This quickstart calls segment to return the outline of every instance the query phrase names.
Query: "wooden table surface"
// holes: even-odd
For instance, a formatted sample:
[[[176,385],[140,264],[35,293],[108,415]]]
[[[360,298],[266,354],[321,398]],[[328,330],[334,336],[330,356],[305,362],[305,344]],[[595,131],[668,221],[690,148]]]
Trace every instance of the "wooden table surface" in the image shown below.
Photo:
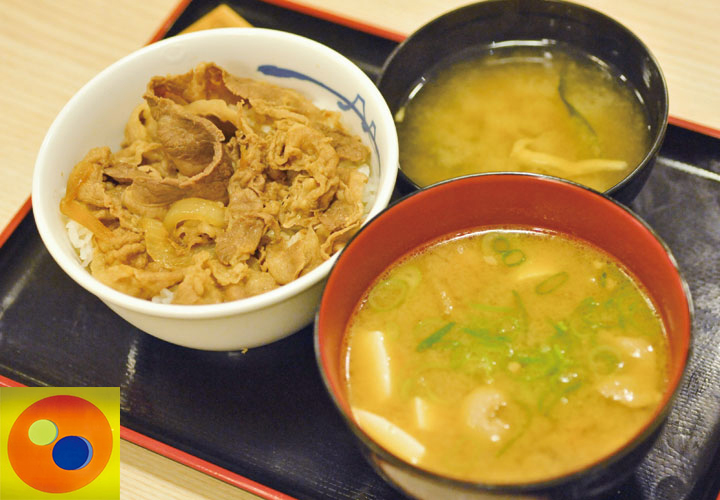
[[[8,225],[30,194],[34,160],[45,133],[60,109],[79,88],[103,68],[146,43],[167,19],[180,0],[0,0],[0,154],[0,231]],[[613,17],[636,33],[650,48],[661,64],[670,88],[670,115],[720,131],[720,0],[578,0]],[[121,497],[148,499],[236,499],[257,497],[123,440],[121,447]],[[407,34],[443,12],[470,2],[461,0],[295,0],[306,5],[402,34]]]

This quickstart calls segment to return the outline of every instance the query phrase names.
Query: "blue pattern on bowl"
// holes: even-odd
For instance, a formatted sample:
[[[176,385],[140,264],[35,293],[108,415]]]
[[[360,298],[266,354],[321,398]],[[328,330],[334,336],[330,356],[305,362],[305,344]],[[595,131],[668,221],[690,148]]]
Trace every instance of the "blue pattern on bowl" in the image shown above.
[[[306,81],[313,83],[330,92],[340,99],[337,104],[341,111],[352,110],[360,118],[363,130],[369,137],[372,143],[378,163],[378,167],[382,169],[379,151],[376,140],[376,126],[373,119],[369,124],[366,117],[365,100],[359,93],[352,102],[346,97],[337,91],[325,84],[305,74],[293,70],[272,65],[261,65],[256,69],[261,73],[270,76],[281,78],[293,78]]]

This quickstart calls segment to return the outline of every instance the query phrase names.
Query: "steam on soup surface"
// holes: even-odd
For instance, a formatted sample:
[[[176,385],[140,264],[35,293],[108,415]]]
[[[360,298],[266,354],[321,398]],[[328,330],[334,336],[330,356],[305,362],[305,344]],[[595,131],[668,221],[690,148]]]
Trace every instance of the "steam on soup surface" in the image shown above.
[[[607,68],[590,59],[553,46],[533,47],[499,47],[490,55],[463,60],[431,73],[427,80],[396,115],[400,147],[400,162],[403,172],[420,187],[450,178],[474,173],[500,171],[523,171],[547,174],[572,180],[604,192],[620,181],[641,162],[649,146],[650,137],[647,117],[636,94]]]
[[[522,228],[494,228],[446,238],[400,260],[375,282],[358,306],[348,326],[344,349],[348,398],[358,425],[389,451],[425,469],[464,480],[497,483],[521,483],[548,479],[582,468],[612,453],[635,435],[650,420],[663,396],[667,381],[667,346],[664,328],[649,298],[629,274],[606,254],[585,243],[560,235]]]

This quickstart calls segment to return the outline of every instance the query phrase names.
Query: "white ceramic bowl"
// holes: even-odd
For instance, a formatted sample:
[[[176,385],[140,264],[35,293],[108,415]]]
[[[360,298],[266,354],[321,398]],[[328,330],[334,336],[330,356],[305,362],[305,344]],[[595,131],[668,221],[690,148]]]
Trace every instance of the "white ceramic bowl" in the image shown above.
[[[202,62],[215,62],[232,74],[268,81],[300,91],[321,108],[341,111],[343,124],[354,133],[360,135],[372,153],[371,171],[378,189],[368,215],[368,220],[388,204],[394,187],[398,166],[398,144],[393,119],[383,98],[371,80],[353,63],[330,48],[305,38],[283,32],[256,28],[229,28],[204,31],[175,37],[145,47],[116,62],[92,79],[65,105],[47,132],[36,161],[32,191],[33,211],[41,238],[54,259],[69,276],[123,318],[141,330],[175,344],[207,350],[233,350],[264,345],[295,332],[312,321],[324,283],[335,257],[294,281],[264,294],[236,301],[210,305],[183,305],[159,304],[129,296],[100,283],[82,266],[67,236],[64,219],[59,210],[60,199],[64,196],[68,174],[92,147],[108,145],[115,152],[119,147],[130,112],[140,103],[148,81],[155,75],[183,74]]]

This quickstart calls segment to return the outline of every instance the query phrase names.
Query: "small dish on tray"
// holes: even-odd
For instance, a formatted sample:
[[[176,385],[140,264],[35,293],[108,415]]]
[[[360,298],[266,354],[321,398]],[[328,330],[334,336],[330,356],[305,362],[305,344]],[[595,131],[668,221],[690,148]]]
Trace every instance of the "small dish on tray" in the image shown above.
[[[364,221],[379,212],[388,203],[394,187],[397,170],[397,137],[391,115],[383,98],[372,82],[355,64],[326,46],[294,34],[259,28],[225,28],[177,36],[140,49],[105,69],[81,89],[62,110],[49,129],[36,160],[32,197],[38,230],[51,255],[70,277],[126,320],[145,332],[179,345],[208,350],[234,350],[264,345],[289,335],[311,322],[327,274],[334,261],[334,256],[289,283],[259,295],[218,304],[184,305],[157,303],[127,295],[100,282],[84,268],[68,237],[65,218],[59,211],[71,170],[92,147],[108,146],[114,151],[120,146],[128,117],[140,102],[150,79],[156,75],[184,74],[199,64],[212,61],[234,75],[265,81],[300,92],[320,108],[338,112],[344,127],[360,138],[370,152],[369,175]]]
[[[666,133],[669,106],[667,85],[658,62],[649,49],[633,32],[605,14],[575,3],[559,0],[490,0],[467,5],[437,17],[415,31],[395,49],[385,62],[378,84],[396,119],[400,145],[400,177],[406,187],[414,190],[452,177],[490,171],[527,171],[564,178],[599,190],[627,204],[636,196],[650,175]]]

